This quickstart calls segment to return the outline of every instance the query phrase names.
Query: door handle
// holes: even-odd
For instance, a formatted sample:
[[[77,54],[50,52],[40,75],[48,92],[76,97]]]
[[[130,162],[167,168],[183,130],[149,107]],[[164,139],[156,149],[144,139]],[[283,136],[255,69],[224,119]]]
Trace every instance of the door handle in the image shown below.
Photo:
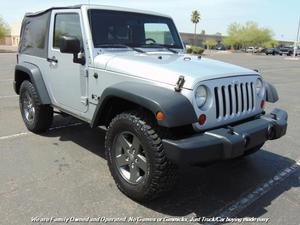
[[[58,63],[58,61],[54,56],[51,58],[47,58],[48,63],[49,62]]]

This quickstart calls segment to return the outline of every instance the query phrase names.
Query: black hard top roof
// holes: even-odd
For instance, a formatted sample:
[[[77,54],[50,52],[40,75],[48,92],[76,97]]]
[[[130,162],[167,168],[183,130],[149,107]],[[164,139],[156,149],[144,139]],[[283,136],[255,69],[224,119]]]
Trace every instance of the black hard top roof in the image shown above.
[[[52,10],[61,9],[80,9],[83,4],[79,4],[81,5],[66,6],[62,7],[52,7],[42,11],[34,12],[35,13],[30,12],[25,14],[26,17],[32,17],[41,15],[46,13]]]
[[[171,18],[167,15],[166,15],[159,13],[148,11],[133,9],[120,7],[114,6],[100,5],[82,4],[77,4],[79,5],[68,6],[56,7],[52,7],[45,10],[33,13],[27,13],[26,12],[25,17],[31,17],[40,16],[47,13],[53,11],[51,10],[68,9],[79,9],[83,7],[81,6],[85,6],[94,7],[98,9],[112,10],[125,11],[136,13],[147,14],[159,16],[167,17]]]

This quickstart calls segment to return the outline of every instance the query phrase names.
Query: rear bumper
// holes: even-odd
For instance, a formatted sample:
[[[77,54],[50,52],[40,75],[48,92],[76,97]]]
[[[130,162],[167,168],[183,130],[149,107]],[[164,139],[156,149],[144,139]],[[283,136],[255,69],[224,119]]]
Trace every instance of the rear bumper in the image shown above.
[[[281,136],[285,135],[287,128],[287,120],[288,116],[285,111],[279,109],[275,109],[269,114],[260,116],[253,120],[231,127],[228,126],[223,128],[212,130],[183,139],[177,140],[163,139],[163,143],[166,155],[170,160],[177,164],[196,164],[210,162],[235,158],[242,155],[247,151],[262,144],[266,141],[280,138]]]

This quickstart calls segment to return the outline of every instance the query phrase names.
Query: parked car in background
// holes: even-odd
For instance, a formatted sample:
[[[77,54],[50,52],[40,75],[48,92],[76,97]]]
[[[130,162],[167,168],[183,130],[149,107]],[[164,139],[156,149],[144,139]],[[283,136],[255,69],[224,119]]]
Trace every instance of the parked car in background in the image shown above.
[[[256,50],[256,48],[254,47],[248,47],[246,50],[247,53],[254,53]]]
[[[222,44],[220,44],[216,46],[216,50],[222,51],[226,50],[226,47]]]
[[[268,55],[282,55],[283,54],[280,50],[279,48],[268,48],[265,50],[265,54]]]
[[[283,56],[284,55],[288,55],[288,56],[292,55],[294,50],[293,51],[293,47],[283,47],[279,48],[279,49]]]
[[[290,56],[292,56],[294,53],[294,47],[290,47],[290,49],[287,55]],[[295,54],[296,56],[300,55],[300,49],[299,45],[296,49]]]
[[[300,54],[300,49],[299,45],[296,49],[296,56],[299,56]],[[293,55],[293,54],[294,53],[290,54]]]
[[[259,47],[256,52],[257,53],[265,53],[266,49],[267,48]]]

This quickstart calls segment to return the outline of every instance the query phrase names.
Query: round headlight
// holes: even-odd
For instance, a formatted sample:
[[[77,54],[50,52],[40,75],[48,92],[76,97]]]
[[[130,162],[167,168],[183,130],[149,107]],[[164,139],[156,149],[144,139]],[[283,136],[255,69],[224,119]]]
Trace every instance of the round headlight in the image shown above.
[[[261,79],[259,77],[256,81],[256,94],[259,95],[263,87],[263,83]]]
[[[205,103],[207,99],[207,88],[205,86],[201,85],[200,85],[197,89],[195,93],[195,95],[196,103],[199,108],[203,106]]]

